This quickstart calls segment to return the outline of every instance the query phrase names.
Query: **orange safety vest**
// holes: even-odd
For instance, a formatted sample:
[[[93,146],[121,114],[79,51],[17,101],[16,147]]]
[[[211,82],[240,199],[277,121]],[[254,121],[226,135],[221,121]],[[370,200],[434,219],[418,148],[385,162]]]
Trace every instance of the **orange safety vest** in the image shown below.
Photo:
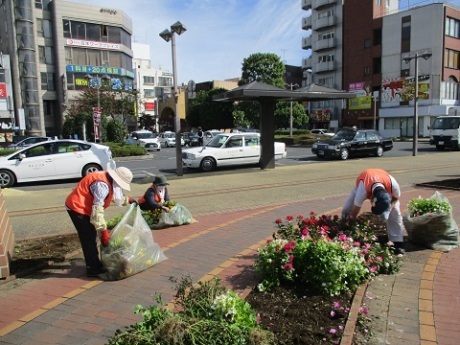
[[[152,189],[154,193],[154,197],[156,202],[159,203],[161,203],[161,198],[158,193],[155,185],[153,185],[148,189]],[[139,198],[137,202],[138,202],[139,206],[141,204],[144,204],[146,202],[145,198],[145,194],[146,194],[148,190],[147,190],[144,195]]]
[[[391,181],[390,176],[387,172],[381,169],[366,169],[357,177],[356,184],[356,188],[362,180],[367,194],[367,198],[370,199],[372,198],[372,189],[373,185],[377,183],[381,183],[386,191],[392,196],[392,185]]]
[[[78,184],[76,188],[70,193],[66,199],[65,205],[73,211],[80,214],[91,216],[92,210],[94,197],[91,193],[90,188],[91,184],[97,181],[105,182],[109,187],[109,193],[106,198],[104,202],[104,208],[107,208],[110,204],[112,200],[113,194],[112,182],[107,172],[103,171],[101,172],[94,172],[85,176]]]

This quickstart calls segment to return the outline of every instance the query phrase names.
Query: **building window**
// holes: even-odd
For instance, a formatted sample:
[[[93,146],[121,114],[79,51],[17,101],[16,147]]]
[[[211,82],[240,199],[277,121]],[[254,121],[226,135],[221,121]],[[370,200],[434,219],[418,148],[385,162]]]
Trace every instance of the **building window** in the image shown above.
[[[50,73],[42,72],[40,73],[41,81],[41,90],[55,91],[54,82],[54,73]]]
[[[172,78],[170,77],[166,78],[168,77],[159,77],[158,82],[160,87],[161,86],[172,86]]]
[[[326,32],[328,33],[323,33],[318,35],[318,40],[325,40],[329,39],[334,38],[334,32]]]
[[[43,101],[43,105],[44,115],[53,116],[55,115],[55,108],[54,106],[55,102],[53,101]]]
[[[334,55],[330,54],[325,54],[327,55],[322,55],[318,56],[318,61],[319,63],[326,62],[330,62],[334,61]]]
[[[70,21],[65,19],[63,21],[63,36],[66,38],[71,38],[71,36]]]
[[[373,74],[380,74],[381,72],[381,58],[379,57],[375,57],[377,58],[373,58]]]
[[[334,15],[333,10],[328,10],[326,11],[318,12],[318,19],[327,18],[332,17]]]
[[[327,87],[334,88],[334,77],[326,77],[322,78],[318,78],[317,83],[319,85],[325,86]]]
[[[155,90],[153,89],[144,89],[144,98],[154,98],[155,96]]]
[[[460,69],[460,52],[458,51],[453,50],[449,49],[446,49],[445,52],[445,63],[444,61],[445,67],[455,69]]]
[[[52,28],[51,21],[49,20],[44,19],[43,22],[43,34],[45,38],[52,38]]]
[[[38,17],[36,21],[37,29],[37,35],[41,37],[44,37],[43,26],[43,19],[39,18]]]
[[[155,78],[152,76],[144,76],[143,78],[144,84],[154,84],[154,82]]]
[[[380,28],[373,30],[373,44],[374,46],[378,46],[381,45],[382,41],[382,29]]]
[[[367,38],[369,39],[365,39],[364,42],[364,48],[370,48],[371,46],[371,39]]]
[[[39,63],[45,63],[46,59],[45,61],[45,47],[43,46],[38,46],[38,51]]]
[[[42,1],[40,0],[35,0],[35,8],[40,9],[42,9]]]
[[[410,45],[411,39],[410,41],[411,31],[411,16],[407,16],[402,18],[401,37],[401,53],[410,52]]]
[[[370,67],[364,67],[364,75],[366,76],[370,75]]]
[[[447,17],[446,19],[445,28],[445,35],[452,37],[459,38],[460,38],[460,21],[456,19]]]

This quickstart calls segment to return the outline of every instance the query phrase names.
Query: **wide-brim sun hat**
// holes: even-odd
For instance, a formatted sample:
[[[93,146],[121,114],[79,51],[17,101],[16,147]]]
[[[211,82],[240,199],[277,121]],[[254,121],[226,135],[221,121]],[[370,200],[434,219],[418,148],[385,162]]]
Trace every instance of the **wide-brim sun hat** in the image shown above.
[[[372,205],[371,212],[379,216],[384,220],[387,221],[391,210],[391,197],[389,193],[387,192],[382,188],[378,188],[373,192]]]
[[[169,184],[165,175],[159,174],[160,175],[156,175],[154,180],[153,183],[154,184],[159,186],[164,185],[169,185]]]
[[[113,178],[113,179],[121,188],[125,190],[130,191],[130,184],[133,178],[133,174],[132,173],[128,168],[124,167],[120,167],[113,170],[108,170],[109,175]]]

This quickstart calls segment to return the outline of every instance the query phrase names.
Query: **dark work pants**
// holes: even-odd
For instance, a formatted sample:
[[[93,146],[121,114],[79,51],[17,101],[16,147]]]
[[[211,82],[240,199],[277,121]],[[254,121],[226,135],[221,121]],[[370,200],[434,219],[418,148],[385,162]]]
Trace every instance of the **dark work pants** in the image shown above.
[[[82,248],[84,257],[86,263],[87,273],[91,274],[98,273],[103,267],[99,257],[99,254],[97,246],[97,233],[94,227],[90,221],[90,216],[83,215],[70,210],[67,211],[78,233]]]

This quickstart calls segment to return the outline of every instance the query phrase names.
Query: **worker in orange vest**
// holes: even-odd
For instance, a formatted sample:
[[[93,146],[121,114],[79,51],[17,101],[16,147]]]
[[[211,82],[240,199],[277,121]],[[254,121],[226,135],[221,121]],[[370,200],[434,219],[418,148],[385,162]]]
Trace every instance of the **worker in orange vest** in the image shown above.
[[[401,195],[400,187],[394,177],[384,170],[380,169],[372,168],[367,169],[360,173],[352,190],[345,202],[342,212],[342,217],[357,217],[365,200],[368,199],[372,202],[371,212],[379,216],[386,222],[387,228],[388,240],[394,243],[395,250],[395,254],[402,255],[405,253],[404,246],[404,232],[403,221],[400,209],[400,204],[399,200]]]
[[[126,167],[120,167],[113,170],[94,172],[85,176],[67,197],[65,203],[66,208],[71,219],[78,233],[81,244],[86,265],[86,270],[87,276],[92,277],[105,273],[107,271],[103,266],[99,256],[97,245],[97,238],[99,237],[102,245],[107,246],[110,239],[110,234],[107,228],[104,216],[104,211],[113,202],[119,206],[124,206],[135,201],[131,198],[123,195],[123,190],[130,191],[130,186],[133,176],[132,172]]]

